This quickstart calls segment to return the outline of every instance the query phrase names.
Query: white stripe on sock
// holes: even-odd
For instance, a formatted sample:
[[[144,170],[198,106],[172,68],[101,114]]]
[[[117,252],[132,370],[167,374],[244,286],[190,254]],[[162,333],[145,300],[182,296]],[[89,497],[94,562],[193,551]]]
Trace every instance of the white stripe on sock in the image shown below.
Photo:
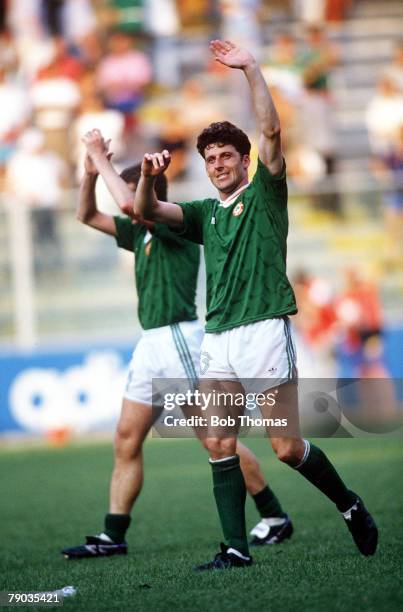
[[[226,457],[221,459],[213,460],[210,457],[209,460],[210,464],[216,464],[225,462],[230,460],[238,458],[237,457],[237,455],[232,455],[234,456]]]
[[[306,461],[308,457],[310,450],[310,444],[308,440],[304,440],[305,448],[303,456],[300,462],[295,466],[293,466],[295,470],[301,467]]]

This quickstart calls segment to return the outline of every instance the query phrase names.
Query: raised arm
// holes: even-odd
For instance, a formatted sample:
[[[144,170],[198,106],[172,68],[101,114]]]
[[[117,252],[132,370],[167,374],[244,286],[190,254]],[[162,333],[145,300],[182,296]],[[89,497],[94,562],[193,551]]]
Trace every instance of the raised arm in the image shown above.
[[[147,153],[144,156],[141,169],[141,176],[136,191],[134,205],[134,211],[136,215],[152,220],[156,222],[163,223],[175,229],[180,229],[183,225],[183,212],[181,207],[177,204],[167,202],[159,201],[156,196],[154,188],[154,184],[157,176],[165,171],[170,162],[170,153],[165,149],[163,152],[151,154]]]
[[[255,59],[249,51],[240,47],[229,41],[214,40],[210,44],[210,48],[217,61],[229,67],[239,69],[243,71],[249,84],[260,133],[259,146],[259,157],[273,175],[280,173],[283,166],[280,131],[280,121],[267,84]]]
[[[110,193],[121,210],[125,212],[133,209],[133,205],[134,195],[127,183],[120,177],[111,163],[107,151],[107,145],[104,140],[101,133],[98,129],[93,129],[85,134],[82,140],[86,147],[88,153],[97,171],[102,177]]]
[[[112,216],[105,214],[98,210],[96,200],[95,189],[98,176],[98,172],[88,154],[87,153],[84,163],[85,172],[80,185],[76,216],[79,221],[96,229],[110,235],[116,235],[116,230],[114,221]]]

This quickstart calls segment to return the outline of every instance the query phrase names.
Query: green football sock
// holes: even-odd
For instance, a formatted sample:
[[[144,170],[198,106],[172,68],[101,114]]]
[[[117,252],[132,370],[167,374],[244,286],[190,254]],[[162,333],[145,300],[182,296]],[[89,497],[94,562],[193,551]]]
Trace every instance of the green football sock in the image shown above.
[[[286,514],[284,512],[278,499],[274,493],[267,484],[267,486],[256,494],[252,496],[258,512],[262,518],[276,517],[281,518],[285,518]]]
[[[129,527],[131,520],[130,515],[124,514],[106,514],[104,523],[105,527],[104,531],[114,542],[118,543],[122,543],[125,539],[126,532]]]
[[[210,461],[212,469],[214,492],[217,507],[223,532],[228,545],[248,557],[249,553],[246,531],[245,518],[246,485],[240,467],[240,463],[239,456],[235,455],[226,459],[214,462]]]
[[[354,505],[356,498],[347,488],[337,472],[327,457],[322,450],[305,440],[306,448],[304,457],[298,466],[294,466],[301,474],[328,497],[336,505],[340,512],[345,512]]]

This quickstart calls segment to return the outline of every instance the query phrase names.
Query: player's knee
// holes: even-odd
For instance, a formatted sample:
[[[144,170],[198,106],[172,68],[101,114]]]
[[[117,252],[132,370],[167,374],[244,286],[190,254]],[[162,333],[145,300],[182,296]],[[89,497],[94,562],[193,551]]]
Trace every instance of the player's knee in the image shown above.
[[[131,430],[130,428],[118,426],[115,435],[114,443],[115,455],[116,458],[124,460],[129,460],[134,458],[141,452],[142,444],[142,440],[135,431]]]
[[[278,459],[282,462],[287,464],[291,466],[295,465],[299,463],[299,457],[298,448],[296,444],[291,441],[287,441],[273,446]]]
[[[212,460],[222,459],[234,455],[236,451],[236,440],[229,439],[215,438],[205,438],[203,441],[203,445],[209,453]]]
[[[219,452],[220,446],[219,444],[220,440],[216,438],[203,438],[202,441],[204,448],[208,451],[210,455]]]

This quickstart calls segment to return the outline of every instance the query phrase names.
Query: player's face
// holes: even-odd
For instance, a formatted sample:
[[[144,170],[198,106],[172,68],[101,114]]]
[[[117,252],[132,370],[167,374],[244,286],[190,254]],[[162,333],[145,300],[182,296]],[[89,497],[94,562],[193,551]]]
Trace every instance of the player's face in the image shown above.
[[[250,163],[250,159],[248,155],[241,156],[233,145],[226,145],[212,144],[205,148],[205,165],[208,176],[213,184],[218,190],[221,196],[228,196],[232,193],[239,187],[248,182],[248,168]]]

